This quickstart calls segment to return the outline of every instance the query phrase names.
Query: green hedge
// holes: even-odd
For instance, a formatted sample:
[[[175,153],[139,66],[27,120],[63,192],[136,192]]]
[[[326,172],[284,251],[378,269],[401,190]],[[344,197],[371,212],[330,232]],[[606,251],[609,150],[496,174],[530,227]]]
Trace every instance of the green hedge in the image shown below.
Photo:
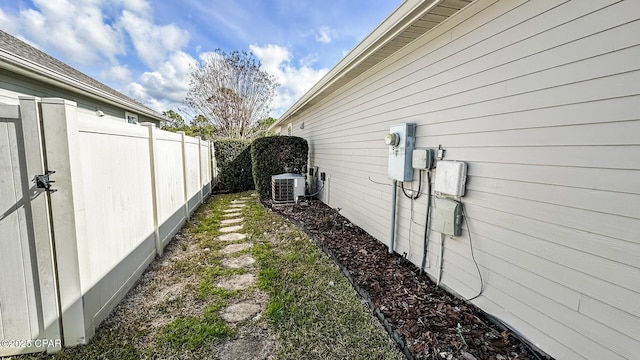
[[[253,168],[253,178],[256,189],[261,198],[271,198],[271,176],[287,172],[298,173],[302,173],[303,169],[307,163],[308,153],[308,144],[306,140],[300,137],[288,136],[273,136],[255,139],[251,146],[251,153]]]
[[[233,139],[219,139],[214,141],[215,156],[218,168],[218,184],[216,188],[219,190],[226,190],[232,192],[239,192],[254,189],[254,184],[252,175],[251,140]]]

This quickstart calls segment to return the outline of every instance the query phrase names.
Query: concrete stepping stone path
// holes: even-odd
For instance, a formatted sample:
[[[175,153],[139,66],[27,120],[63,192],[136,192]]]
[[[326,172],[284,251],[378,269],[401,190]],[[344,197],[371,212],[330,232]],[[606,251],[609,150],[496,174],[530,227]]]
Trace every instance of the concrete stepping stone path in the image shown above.
[[[220,261],[224,267],[234,269],[248,268],[249,273],[230,276],[218,279],[215,284],[219,287],[229,291],[246,289],[255,284],[256,280],[255,270],[252,266],[256,261],[251,255],[246,253],[239,256],[232,255],[251,248],[253,244],[246,242],[230,244],[218,251],[227,256]],[[219,351],[218,356],[221,360],[250,359],[257,360],[270,358],[273,351],[274,345],[272,340],[253,334],[247,337],[241,334],[239,338],[226,343]],[[253,200],[256,195],[255,193],[250,196],[232,200],[228,208],[224,210],[223,220],[220,221],[220,230],[219,241],[239,241],[248,238],[247,234],[239,232],[243,227],[242,211],[248,200]],[[226,323],[233,324],[259,318],[263,309],[263,302],[255,298],[251,298],[228,306],[220,312],[220,316]]]
[[[225,233],[236,232],[242,229],[243,227],[243,225],[241,224],[239,225],[231,226],[227,227],[223,227],[219,229],[220,232]]]
[[[240,223],[243,221],[243,218],[234,218],[232,219],[226,219],[221,221],[220,223],[223,225],[235,224]]]
[[[235,212],[233,213],[229,213],[223,214],[223,217],[228,218],[237,217],[243,215],[239,212]]]
[[[244,240],[247,236],[246,234],[238,233],[229,233],[218,236],[220,237],[217,238],[222,241],[231,241]]]
[[[235,253],[248,249],[252,247],[252,244],[246,243],[241,243],[239,244],[232,244],[228,245],[219,251],[222,253],[225,254],[231,254]]]
[[[262,306],[254,300],[250,299],[231,305],[223,310],[220,315],[223,320],[230,323],[245,321],[257,315],[262,310]]]
[[[234,268],[236,269],[246,267],[251,265],[255,263],[255,259],[249,255],[248,254],[244,254],[244,255],[234,258],[227,258],[222,260],[222,265],[229,268]]]
[[[252,274],[248,273],[246,274],[234,275],[229,277],[225,277],[218,280],[216,283],[217,286],[224,289],[228,291],[238,290],[242,290],[247,288],[252,285],[256,282],[256,276]]]
[[[252,360],[257,360],[270,359],[275,349],[275,345],[273,341],[260,336],[252,334],[224,344],[218,354],[218,358],[221,360],[235,360],[239,359]]]

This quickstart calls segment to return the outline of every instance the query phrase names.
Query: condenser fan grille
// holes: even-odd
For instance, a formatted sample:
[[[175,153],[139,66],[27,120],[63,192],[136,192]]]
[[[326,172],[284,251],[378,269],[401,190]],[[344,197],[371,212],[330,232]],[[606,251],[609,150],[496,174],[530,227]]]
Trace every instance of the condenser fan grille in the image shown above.
[[[272,198],[274,202],[279,203],[290,203],[295,202],[295,195],[294,191],[295,185],[295,179],[272,179]]]

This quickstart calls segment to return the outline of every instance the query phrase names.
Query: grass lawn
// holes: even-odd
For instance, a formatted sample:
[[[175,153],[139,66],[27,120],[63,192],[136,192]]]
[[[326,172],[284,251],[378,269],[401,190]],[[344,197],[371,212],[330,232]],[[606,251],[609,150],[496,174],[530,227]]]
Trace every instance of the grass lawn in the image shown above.
[[[276,358],[283,359],[399,359],[403,358],[377,320],[352,288],[348,281],[323,252],[319,250],[305,233],[279,215],[272,213],[256,202],[247,208],[245,216],[246,224],[253,231],[252,236],[257,240],[252,252],[259,266],[258,287],[269,295],[264,314],[279,335],[280,347]]]
[[[165,254],[154,261],[136,286],[98,329],[90,344],[65,349],[51,357],[40,354],[19,356],[18,359],[169,359],[213,359],[222,357],[227,346],[248,334],[259,334],[268,344],[270,358],[281,359],[403,359],[386,333],[337,268],[313,243],[305,233],[285,219],[263,207],[255,197],[250,197],[242,211],[244,226],[242,232],[248,235],[244,240],[225,242],[218,240],[220,221],[232,201],[251,194],[214,195],[199,209],[182,231],[165,249]],[[228,306],[249,298],[264,298],[262,314],[247,321],[227,323],[219,315]],[[220,278],[247,273],[255,274],[256,284],[242,290],[225,290],[215,285]],[[236,269],[223,266],[223,259],[248,255],[256,259],[253,265]],[[228,244],[249,242],[253,247],[234,254],[224,254],[220,250]]]

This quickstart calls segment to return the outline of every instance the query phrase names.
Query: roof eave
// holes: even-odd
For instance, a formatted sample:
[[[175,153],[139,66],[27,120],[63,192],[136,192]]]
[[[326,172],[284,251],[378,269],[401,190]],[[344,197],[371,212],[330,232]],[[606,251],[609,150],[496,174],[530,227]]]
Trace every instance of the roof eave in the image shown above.
[[[33,62],[0,49],[0,67],[21,75],[77,93],[124,109],[139,114],[145,115],[159,121],[165,120],[164,118],[135,103],[125,101],[109,93],[104,91],[80,82],[63,74],[41,66]]]
[[[284,125],[291,118],[306,105],[333,84],[366,60],[379,49],[387,44],[408,28],[418,19],[427,14],[440,4],[446,0],[432,0],[428,1],[420,0],[407,0],[401,5],[349,53],[331,70],[321,79],[282,115],[270,128],[271,129]],[[384,60],[380,59],[376,64]],[[388,54],[387,57],[391,56],[393,54]]]

